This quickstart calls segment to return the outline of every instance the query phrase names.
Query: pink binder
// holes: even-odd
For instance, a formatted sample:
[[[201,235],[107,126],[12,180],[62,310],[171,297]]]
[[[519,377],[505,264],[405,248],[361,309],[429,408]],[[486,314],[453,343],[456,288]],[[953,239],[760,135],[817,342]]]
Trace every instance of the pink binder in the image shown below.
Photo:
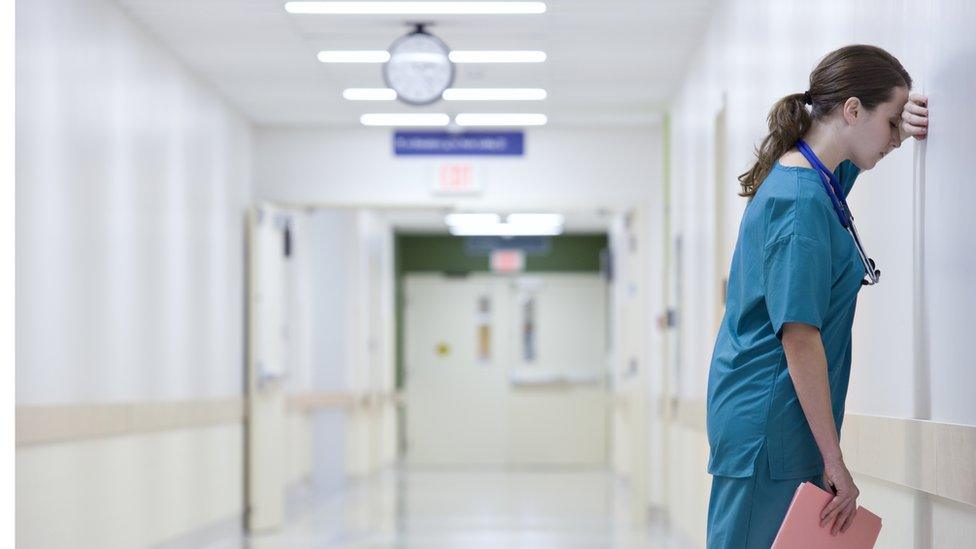
[[[820,528],[820,513],[831,500],[833,496],[810,482],[803,482],[797,489],[789,509],[777,535],[771,549],[873,549],[881,529],[881,518],[860,506],[853,521],[846,532],[838,532],[836,536],[831,535],[831,524]]]

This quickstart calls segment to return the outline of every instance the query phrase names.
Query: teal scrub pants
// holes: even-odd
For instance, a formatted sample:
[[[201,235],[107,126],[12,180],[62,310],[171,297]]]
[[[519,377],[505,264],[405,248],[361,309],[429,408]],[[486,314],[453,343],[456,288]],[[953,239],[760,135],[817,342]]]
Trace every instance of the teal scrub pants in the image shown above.
[[[769,549],[772,544],[789,507],[796,489],[802,482],[809,481],[822,487],[822,478],[819,474],[813,477],[784,480],[771,480],[766,448],[764,444],[756,460],[753,476],[746,478],[736,478],[720,476],[713,476],[708,512],[707,533],[707,549]]]

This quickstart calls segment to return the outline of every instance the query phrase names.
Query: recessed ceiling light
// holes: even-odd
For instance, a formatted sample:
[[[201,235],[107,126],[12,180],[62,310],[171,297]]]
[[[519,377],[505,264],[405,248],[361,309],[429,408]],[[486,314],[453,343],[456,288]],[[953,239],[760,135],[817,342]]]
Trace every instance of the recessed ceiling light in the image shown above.
[[[388,51],[382,50],[337,50],[333,51],[320,51],[317,56],[319,61],[325,63],[384,63],[390,60],[390,55]]]
[[[449,59],[455,63],[533,63],[546,62],[547,54],[541,51],[499,51],[457,50],[449,53]],[[325,63],[387,63],[390,59],[390,52],[383,50],[328,50],[319,52],[317,56],[319,61]]]
[[[445,223],[452,235],[463,236],[534,236],[557,235],[563,232],[564,217],[560,214],[535,214],[529,213],[509,214],[506,218],[506,222],[501,222],[499,214],[490,213],[456,213],[445,216]]]
[[[344,99],[358,101],[389,101],[397,99],[397,94],[395,90],[387,88],[349,88],[344,90],[342,94]]]
[[[444,91],[443,96],[443,100],[454,101],[499,101],[522,100],[542,100],[547,97],[547,93],[545,89],[525,88],[451,88]]]
[[[530,1],[425,1],[419,2],[397,1],[295,1],[285,3],[285,11],[294,14],[341,14],[345,15],[378,14],[409,15],[448,15],[541,14],[546,12],[546,2]]]
[[[501,113],[465,113],[456,115],[455,122],[460,126],[538,126],[547,124],[547,116],[543,114]]]
[[[493,225],[501,222],[500,214],[490,213],[453,213],[445,215],[445,223],[450,226]]]
[[[561,234],[564,229],[560,226],[541,226],[517,225],[506,223],[500,223],[492,225],[452,226],[448,228],[450,234],[457,236],[553,236]]]
[[[502,51],[484,50],[456,50],[449,53],[449,59],[455,63],[537,63],[546,61],[548,55],[543,51],[521,50]]]
[[[564,223],[564,216],[561,214],[543,213],[513,213],[506,216],[506,222],[511,224],[520,225],[547,226],[562,226]]]
[[[362,124],[368,126],[445,126],[449,124],[450,118],[447,114],[439,113],[373,113],[369,114],[364,114],[359,118]]]

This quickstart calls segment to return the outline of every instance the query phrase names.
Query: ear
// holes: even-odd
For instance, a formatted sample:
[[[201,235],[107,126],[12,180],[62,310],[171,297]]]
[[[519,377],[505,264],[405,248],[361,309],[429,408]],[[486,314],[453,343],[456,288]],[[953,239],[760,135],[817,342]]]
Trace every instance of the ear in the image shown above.
[[[848,125],[855,125],[865,114],[865,110],[858,97],[850,97],[845,102],[842,107],[843,116]]]

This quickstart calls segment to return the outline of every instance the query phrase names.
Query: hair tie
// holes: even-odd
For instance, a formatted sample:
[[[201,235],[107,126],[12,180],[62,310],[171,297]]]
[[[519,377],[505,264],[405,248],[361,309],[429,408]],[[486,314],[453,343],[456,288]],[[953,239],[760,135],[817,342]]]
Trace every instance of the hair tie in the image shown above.
[[[803,93],[803,99],[805,104],[809,104],[812,105],[813,103],[812,97],[810,91],[808,90]]]

